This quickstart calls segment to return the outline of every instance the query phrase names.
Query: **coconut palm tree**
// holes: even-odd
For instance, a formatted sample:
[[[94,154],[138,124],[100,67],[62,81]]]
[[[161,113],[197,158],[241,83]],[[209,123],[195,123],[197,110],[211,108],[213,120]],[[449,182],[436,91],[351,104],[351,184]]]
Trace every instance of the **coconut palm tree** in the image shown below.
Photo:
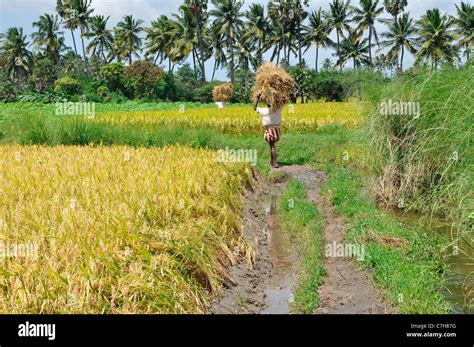
[[[189,13],[194,19],[196,23],[196,32],[198,40],[197,59],[199,63],[200,68],[200,72],[202,81],[206,81],[205,69],[205,65],[206,57],[209,57],[209,54],[206,54],[205,50],[207,50],[207,45],[204,38],[204,33],[206,29],[208,20],[208,15],[207,10],[208,0],[185,0],[184,4],[188,9]]]
[[[414,54],[416,53],[415,40],[416,27],[413,21],[410,17],[409,13],[405,13],[400,17],[391,19],[387,21],[388,25],[388,31],[381,34],[381,37],[386,39],[380,42],[381,49],[390,48],[386,55],[387,59],[393,62],[396,62],[397,70],[402,72],[405,50],[405,49]]]
[[[293,26],[295,33],[297,44],[298,58],[299,66],[301,67],[303,66],[302,55],[302,51],[303,43],[301,38],[302,30],[302,25],[303,21],[308,17],[308,13],[305,9],[309,4],[308,0],[294,0],[292,8],[292,15],[291,17]]]
[[[368,30],[369,59],[369,64],[372,69],[373,64],[372,57],[372,39],[374,38],[378,45],[378,37],[377,32],[375,28],[375,24],[376,20],[383,12],[383,8],[378,6],[379,0],[359,0],[359,4],[360,8],[354,8],[354,14],[353,21],[359,24],[357,29],[361,32]]]
[[[73,42],[74,50],[74,51],[77,56],[77,49],[74,31],[78,29],[78,25],[77,21],[71,21],[70,15],[74,13],[74,12],[70,11],[72,10],[72,5],[73,1],[69,0],[57,0],[56,9],[56,10],[63,21],[63,24],[65,28],[70,30]]]
[[[272,60],[276,55],[277,61],[277,66],[280,62],[280,58],[281,50],[283,50],[283,56],[285,60],[288,55],[287,50],[287,45],[289,51],[289,46],[287,37],[288,35],[288,29],[290,22],[290,14],[291,2],[288,0],[271,0],[268,4],[268,13],[271,20],[271,26],[273,29],[271,42],[275,47],[274,53],[272,55]]]
[[[134,19],[132,15],[125,15],[122,21],[119,22],[115,28],[116,32],[117,45],[120,51],[121,46],[126,53],[129,65],[133,64],[132,63],[132,56],[134,55],[138,57],[138,52],[141,51],[142,40],[139,35],[143,29],[140,25],[144,22],[139,19]]]
[[[79,28],[81,36],[81,41],[83,54],[83,58],[86,64],[86,69],[88,69],[87,58],[84,40],[85,35],[88,30],[89,25],[88,25],[93,9],[91,6],[91,0],[66,0],[63,4],[63,8],[60,10],[64,11],[65,25],[68,28],[72,30]]]
[[[393,19],[398,19],[399,14],[403,13],[404,10],[408,3],[408,0],[384,0],[384,5],[385,9],[388,13],[392,15]]]
[[[41,15],[39,21],[33,23],[33,27],[39,28],[31,36],[36,47],[42,49],[45,55],[56,64],[59,62],[61,49],[64,49],[64,42],[63,33],[60,29],[60,20],[58,15],[46,14]]]
[[[241,9],[243,5],[243,1],[233,0],[211,0],[215,8],[210,13],[214,18],[214,27],[220,28],[219,32],[223,34],[223,38],[225,41],[227,52],[229,56],[228,60],[230,73],[231,82],[234,83],[235,77],[235,54],[234,50],[237,43],[237,34],[244,24],[242,20],[242,16]]]
[[[211,81],[214,81],[216,71],[222,66],[227,66],[227,60],[224,43],[223,34],[219,32],[218,28],[214,28],[211,31],[211,44],[213,48],[214,61],[214,65],[213,70]]]
[[[11,81],[15,82],[18,87],[24,82],[31,71],[33,64],[33,53],[28,49],[29,43],[27,40],[27,35],[23,35],[23,29],[14,27],[8,29],[3,33],[0,34],[0,66],[2,70],[5,70]]]
[[[318,72],[318,67],[319,47],[326,47],[334,45],[330,39],[328,34],[330,29],[328,23],[323,16],[323,12],[321,8],[317,11],[314,11],[310,14],[309,19],[309,24],[305,33],[307,50],[313,43],[316,47],[315,66],[315,71]]]
[[[458,48],[464,48],[464,53],[468,61],[470,58],[470,52],[474,44],[474,6],[467,3],[461,2],[460,6],[456,5],[457,13],[457,17],[454,18],[454,24],[456,28],[455,32],[458,36]]]
[[[113,36],[111,32],[107,28],[107,22],[109,17],[105,18],[103,15],[98,15],[91,18],[90,23],[89,31],[85,35],[85,37],[91,39],[91,40],[87,47],[87,52],[92,51],[93,56],[97,54],[102,57],[105,62],[109,59],[106,58],[105,52],[112,52],[113,48]]]
[[[199,38],[197,35],[197,26],[198,24],[195,17],[189,12],[189,8],[185,6],[181,6],[179,9],[179,14],[172,14],[175,18],[174,24],[175,28],[174,33],[174,51],[183,53],[186,57],[192,54],[193,66],[196,79],[198,78],[198,74],[202,73],[201,66],[198,68],[197,64],[199,64]]]
[[[350,6],[350,1],[338,0],[333,0],[330,4],[330,9],[326,16],[328,18],[329,22],[330,31],[336,30],[337,41],[336,43],[337,51],[337,55],[340,60],[341,53],[341,39],[344,38],[344,30],[349,32],[351,29],[349,24],[350,22],[349,16],[352,14],[352,9]],[[339,66],[342,71],[342,65],[339,65]]]
[[[169,70],[171,70],[171,63],[170,59],[174,36],[174,26],[172,21],[166,15],[161,15],[158,20],[152,21],[150,28],[146,28],[145,31],[147,32],[146,41],[147,52],[146,53],[147,56],[151,55],[155,55],[154,62],[156,65],[157,60],[160,59],[159,64],[163,64],[162,63],[164,59],[168,59],[169,63],[168,64]]]
[[[330,58],[325,58],[322,63],[322,67],[321,70],[324,71],[331,71],[333,68],[333,64]]]
[[[341,45],[340,56],[337,62],[336,61],[336,66],[342,67],[350,60],[352,60],[354,69],[361,67],[363,65],[368,65],[369,61],[368,52],[369,52],[368,39],[362,39],[362,33],[350,28],[348,37],[344,39]]]
[[[440,62],[445,61],[451,64],[457,57],[457,50],[454,45],[455,35],[451,30],[453,25],[453,20],[446,15],[441,15],[439,9],[435,8],[426,12],[417,23],[418,25],[418,36],[416,41],[419,47],[416,57],[417,62],[424,58],[430,61],[432,68],[436,68]]]
[[[249,8],[245,14],[246,21],[245,26],[245,31],[242,36],[242,40],[245,44],[249,44],[251,47],[255,47],[256,55],[256,65],[259,66],[263,61],[263,54],[265,51],[265,43],[269,34],[269,24],[267,19],[265,15],[265,10],[263,5],[259,4],[251,4],[250,8]]]

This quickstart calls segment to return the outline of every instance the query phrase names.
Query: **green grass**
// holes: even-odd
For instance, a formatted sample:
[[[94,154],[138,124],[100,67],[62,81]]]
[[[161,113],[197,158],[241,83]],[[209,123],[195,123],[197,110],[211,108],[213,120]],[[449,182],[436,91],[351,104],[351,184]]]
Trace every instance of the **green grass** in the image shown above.
[[[367,191],[366,186],[373,186],[373,179],[380,162],[371,144],[368,129],[351,130],[341,126],[334,125],[323,127],[311,133],[283,133],[282,139],[277,146],[280,165],[309,164],[328,173],[328,179],[323,191],[330,196],[335,207],[351,224],[347,237],[349,241],[366,245],[366,256],[363,266],[371,269],[376,283],[396,310],[403,313],[445,313],[450,309],[440,294],[445,285],[444,267],[441,261],[442,255],[441,248],[449,242],[448,237],[433,234],[419,226],[407,224],[374,205],[372,192]],[[269,171],[269,148],[260,136],[231,136],[206,128],[195,129],[184,127],[167,128],[159,126],[143,129],[126,126],[87,123],[79,119],[44,117],[44,113],[33,108],[21,110],[16,114],[9,113],[0,125],[0,132],[3,136],[1,143],[29,143],[49,145],[68,144],[102,144],[106,145],[121,144],[132,146],[160,147],[170,144],[176,144],[214,149],[235,148],[256,149],[258,154],[257,168],[266,175]],[[309,230],[302,234],[314,242],[301,249],[304,273],[296,299],[296,305],[301,312],[311,312],[317,304],[318,299],[314,290],[321,282],[321,273],[317,235],[310,233],[319,229],[320,215],[304,200],[304,194],[296,183],[291,183],[284,194],[297,196],[296,210],[283,210],[290,231]],[[392,239],[402,240],[403,247],[390,245]]]
[[[401,202],[409,209],[431,213],[448,219],[460,230],[470,229],[472,225],[469,215],[473,212],[472,197],[472,178],[474,174],[473,118],[474,100],[474,69],[472,65],[459,69],[446,68],[442,71],[420,71],[415,75],[407,74],[390,84],[381,94],[381,100],[396,102],[419,102],[420,110],[419,118],[411,114],[397,115],[395,111],[388,115],[381,115],[379,102],[375,104],[371,116],[371,133],[377,153],[383,162],[380,172],[382,188],[379,192],[379,199],[388,206],[395,206]]]
[[[323,228],[323,219],[314,204],[306,199],[306,194],[304,186],[300,182],[290,179],[280,199],[279,218],[282,227],[289,232],[290,238],[298,254],[299,260],[299,267],[296,290],[295,289],[293,308],[296,313],[313,313],[316,309],[319,303],[318,288],[323,282],[324,271],[323,264],[323,251],[324,247]]]

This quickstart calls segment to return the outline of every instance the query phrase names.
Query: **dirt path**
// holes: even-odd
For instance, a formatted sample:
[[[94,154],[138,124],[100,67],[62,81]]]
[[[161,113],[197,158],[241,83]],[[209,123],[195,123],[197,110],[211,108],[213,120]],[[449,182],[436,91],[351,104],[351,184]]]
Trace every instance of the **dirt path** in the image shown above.
[[[315,170],[308,166],[295,166],[280,167],[282,179],[278,182],[270,183],[260,179],[255,190],[247,196],[243,234],[256,251],[254,266],[250,267],[243,261],[230,268],[230,275],[237,285],[224,287],[221,299],[212,303],[212,312],[228,314],[233,313],[282,313],[291,313],[292,292],[297,271],[297,259],[287,235],[279,226],[276,211],[277,197],[282,193],[286,178],[290,177],[303,183],[307,191],[308,198],[315,203],[325,218],[324,236],[327,244],[335,242],[339,244],[343,243],[346,226],[342,218],[334,213],[331,203],[320,194],[320,187],[326,178],[324,174]],[[342,314],[389,313],[391,308],[379,296],[373,286],[368,272],[360,270],[354,259],[345,257],[326,258],[325,267],[325,282],[319,289],[320,304],[316,313]]]

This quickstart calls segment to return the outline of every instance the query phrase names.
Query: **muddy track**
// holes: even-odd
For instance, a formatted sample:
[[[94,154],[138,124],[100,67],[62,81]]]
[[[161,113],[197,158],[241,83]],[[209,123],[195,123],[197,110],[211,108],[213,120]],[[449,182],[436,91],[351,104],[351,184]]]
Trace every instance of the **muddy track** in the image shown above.
[[[236,285],[229,284],[224,287],[221,299],[212,302],[211,312],[225,314],[239,313],[280,314],[291,313],[292,293],[296,278],[298,260],[285,232],[279,227],[276,212],[276,200],[283,190],[286,182],[271,183],[260,179],[254,191],[247,195],[244,219],[243,235],[256,251],[256,255],[253,266],[249,266],[245,261],[241,261],[230,268],[230,275]],[[391,312],[389,305],[380,298],[371,281],[369,272],[361,270],[353,258],[326,258],[324,267],[326,274],[324,279],[325,283],[319,288],[320,303],[316,313],[327,314],[354,314],[387,313]],[[315,170],[308,166],[295,166],[281,167],[282,177],[290,177],[304,184],[309,200],[313,201],[324,217],[325,222],[324,233],[326,243],[343,243],[346,227],[343,219],[335,214],[330,201],[320,195],[320,187],[326,178],[324,174]]]

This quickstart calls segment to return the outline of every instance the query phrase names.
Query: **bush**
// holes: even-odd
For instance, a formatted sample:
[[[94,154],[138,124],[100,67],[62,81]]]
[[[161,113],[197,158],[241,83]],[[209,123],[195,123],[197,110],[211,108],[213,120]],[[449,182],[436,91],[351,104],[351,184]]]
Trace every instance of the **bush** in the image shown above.
[[[163,76],[163,69],[148,61],[136,61],[131,65],[124,68],[124,84],[126,93],[129,97],[136,98],[148,98],[157,96],[157,88],[159,80],[161,80]]]
[[[59,79],[55,82],[55,86],[54,91],[58,93],[62,93],[67,96],[70,96],[78,94],[82,92],[82,87],[80,83],[75,79],[71,77],[67,76],[64,76]]]
[[[0,75],[0,102],[11,102],[16,100],[16,97],[15,88],[13,84],[6,76],[6,74],[2,73]]]
[[[45,91],[49,88],[52,87],[58,76],[58,70],[56,65],[49,59],[44,58],[37,60],[33,69],[32,77],[32,81],[34,84],[36,92],[41,93]]]
[[[204,103],[209,103],[213,101],[212,94],[212,92],[215,86],[221,84],[221,82],[215,81],[214,82],[208,83],[205,84],[194,90],[194,94],[193,101]]]
[[[345,90],[342,84],[335,80],[324,80],[316,82],[311,88],[312,89],[309,93],[310,98],[318,100],[322,99],[328,101],[343,101],[346,96]]]
[[[107,86],[111,92],[123,91],[123,78],[124,64],[117,62],[109,64],[102,68],[101,71],[103,77]]]

